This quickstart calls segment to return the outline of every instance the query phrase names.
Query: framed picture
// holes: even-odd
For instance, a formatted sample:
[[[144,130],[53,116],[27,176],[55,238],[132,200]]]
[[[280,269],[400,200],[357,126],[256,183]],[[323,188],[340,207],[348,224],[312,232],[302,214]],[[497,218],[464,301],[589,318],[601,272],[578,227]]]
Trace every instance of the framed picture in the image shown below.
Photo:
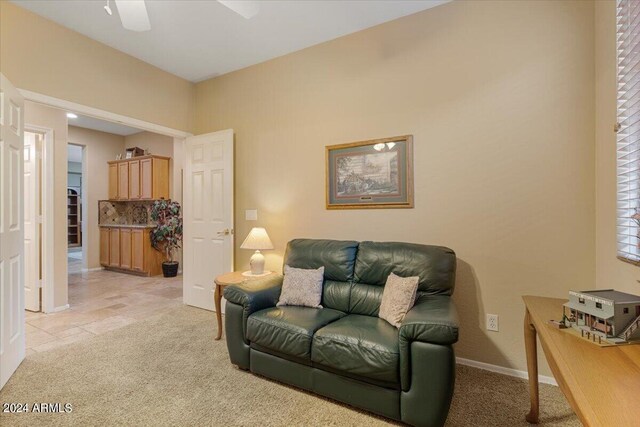
[[[413,208],[413,166],[412,135],[335,145],[326,147],[326,209],[396,208]]]

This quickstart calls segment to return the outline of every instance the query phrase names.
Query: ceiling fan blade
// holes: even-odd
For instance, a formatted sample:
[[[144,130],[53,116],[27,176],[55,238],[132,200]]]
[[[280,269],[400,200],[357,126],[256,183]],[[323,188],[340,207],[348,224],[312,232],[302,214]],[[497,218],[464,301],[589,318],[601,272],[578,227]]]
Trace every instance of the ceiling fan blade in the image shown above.
[[[258,1],[242,0],[218,0],[218,2],[240,15],[246,19],[250,19],[256,15],[260,9],[260,5]]]
[[[151,29],[150,23],[144,0],[115,0],[120,17],[124,28],[130,30],[140,32],[147,31]]]

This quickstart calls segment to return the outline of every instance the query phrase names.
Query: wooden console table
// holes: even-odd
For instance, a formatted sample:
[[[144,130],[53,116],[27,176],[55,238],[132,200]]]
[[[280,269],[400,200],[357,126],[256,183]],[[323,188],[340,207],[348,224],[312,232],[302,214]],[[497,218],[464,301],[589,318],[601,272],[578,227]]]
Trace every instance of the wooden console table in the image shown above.
[[[548,363],[560,388],[582,423],[586,426],[640,426],[640,345],[630,345],[611,347],[601,347],[547,324],[550,319],[559,320],[562,315],[562,305],[567,300],[530,296],[523,296],[525,307],[524,333],[526,348],[531,408],[526,420],[531,423],[537,423],[539,415],[538,370],[536,341],[539,336]]]

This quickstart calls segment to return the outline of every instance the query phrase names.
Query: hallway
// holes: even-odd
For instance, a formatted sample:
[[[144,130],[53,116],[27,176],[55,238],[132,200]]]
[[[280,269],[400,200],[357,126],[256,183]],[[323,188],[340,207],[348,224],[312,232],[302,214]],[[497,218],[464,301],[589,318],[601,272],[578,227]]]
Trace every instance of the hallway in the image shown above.
[[[82,247],[76,248],[68,248],[68,274],[82,273],[83,268]]]
[[[69,274],[69,309],[58,313],[46,314],[26,311],[26,342],[27,354],[46,351],[62,345],[93,337],[101,334],[171,310],[182,305],[182,277],[166,278],[161,276],[151,277],[140,277],[102,270],[90,272]]]

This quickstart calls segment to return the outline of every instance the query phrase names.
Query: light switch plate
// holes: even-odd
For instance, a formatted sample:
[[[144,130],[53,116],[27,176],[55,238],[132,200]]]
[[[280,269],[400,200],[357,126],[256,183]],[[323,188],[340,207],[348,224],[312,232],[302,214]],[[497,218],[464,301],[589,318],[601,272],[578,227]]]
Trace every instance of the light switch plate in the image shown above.
[[[256,221],[257,219],[257,210],[245,210],[245,220],[250,221]]]

